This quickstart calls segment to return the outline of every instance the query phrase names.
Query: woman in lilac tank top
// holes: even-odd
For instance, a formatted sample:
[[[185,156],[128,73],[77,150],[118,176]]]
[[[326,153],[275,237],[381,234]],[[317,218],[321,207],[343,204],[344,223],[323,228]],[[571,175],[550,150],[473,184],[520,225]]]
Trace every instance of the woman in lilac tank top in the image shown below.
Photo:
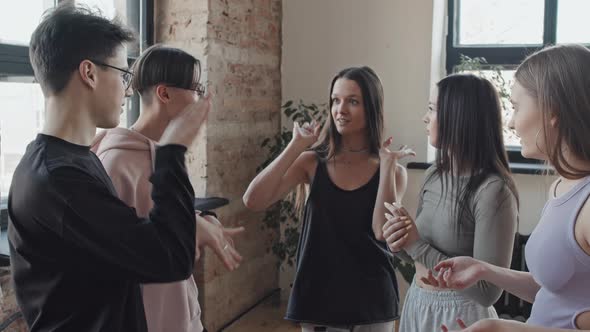
[[[526,259],[530,272],[521,272],[499,267],[467,257],[457,257],[442,262],[435,267],[438,276],[429,275],[427,282],[442,287],[461,289],[469,287],[480,280],[486,280],[533,304],[531,315],[526,324],[505,320],[483,320],[469,327],[464,327],[466,331],[555,331],[590,330],[590,115],[590,50],[580,45],[561,45],[546,48],[528,57],[517,69],[511,96],[515,111],[510,123],[521,139],[523,157],[547,160],[561,177],[550,188],[549,199],[541,214],[541,219],[529,239],[526,249]]]

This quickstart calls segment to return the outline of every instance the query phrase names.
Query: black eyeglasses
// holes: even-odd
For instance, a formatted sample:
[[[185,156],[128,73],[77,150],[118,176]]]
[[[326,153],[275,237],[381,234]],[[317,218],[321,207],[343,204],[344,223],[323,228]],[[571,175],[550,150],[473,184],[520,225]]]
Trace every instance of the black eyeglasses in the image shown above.
[[[189,88],[177,86],[178,85],[168,85],[168,86],[177,88],[182,89],[194,91],[198,94],[197,95],[201,97],[204,96],[206,90],[204,85],[200,83],[197,83],[195,87],[189,87]]]
[[[125,69],[110,65],[99,61],[91,60],[89,61],[91,61],[97,65],[110,68],[115,69],[122,72],[123,74],[121,75],[125,89],[126,91],[129,87],[133,76],[133,73]]]

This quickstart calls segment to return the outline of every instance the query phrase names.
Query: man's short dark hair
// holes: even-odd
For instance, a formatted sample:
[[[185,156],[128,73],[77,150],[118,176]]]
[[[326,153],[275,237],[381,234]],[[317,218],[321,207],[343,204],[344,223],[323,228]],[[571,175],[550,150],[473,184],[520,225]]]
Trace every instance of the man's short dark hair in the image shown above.
[[[78,6],[68,3],[62,3],[52,10],[46,12],[41,22],[31,36],[29,55],[35,74],[45,94],[56,94],[62,91],[69,81],[72,74],[83,60],[89,60],[104,61],[115,54],[117,48],[126,43],[134,40],[134,33],[116,20],[109,20],[103,17],[98,13],[91,11],[88,7]]]

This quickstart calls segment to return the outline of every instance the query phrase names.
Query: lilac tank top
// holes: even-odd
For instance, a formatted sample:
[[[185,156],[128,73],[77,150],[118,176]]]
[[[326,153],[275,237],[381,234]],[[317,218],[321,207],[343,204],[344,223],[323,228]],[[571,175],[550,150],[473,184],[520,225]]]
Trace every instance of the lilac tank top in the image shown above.
[[[527,243],[525,251],[527,265],[534,279],[541,287],[535,298],[528,324],[547,327],[576,329],[575,324],[575,319],[579,314],[590,310],[590,256],[582,250],[575,238],[574,229],[578,214],[590,194],[590,177],[586,177],[568,192],[560,197],[551,199],[545,205],[539,223],[532,233]]]

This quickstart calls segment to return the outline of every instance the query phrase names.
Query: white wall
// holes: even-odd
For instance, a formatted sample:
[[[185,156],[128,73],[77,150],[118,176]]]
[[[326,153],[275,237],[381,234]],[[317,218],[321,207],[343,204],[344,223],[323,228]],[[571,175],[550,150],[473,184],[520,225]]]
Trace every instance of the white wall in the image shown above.
[[[432,0],[283,0],[283,26],[282,79],[283,101],[291,99],[320,103],[328,101],[330,81],[339,70],[352,66],[368,65],[378,73],[384,86],[386,135],[394,137],[394,144],[407,144],[416,150],[418,160],[425,160],[427,147],[424,128],[421,119],[427,109],[430,75],[433,4]]]

